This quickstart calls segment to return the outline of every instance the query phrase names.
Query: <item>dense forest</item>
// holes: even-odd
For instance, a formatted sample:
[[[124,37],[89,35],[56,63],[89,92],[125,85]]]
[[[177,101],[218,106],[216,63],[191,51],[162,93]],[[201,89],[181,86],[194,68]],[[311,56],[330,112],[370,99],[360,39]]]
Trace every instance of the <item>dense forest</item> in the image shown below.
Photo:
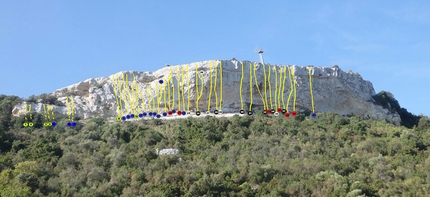
[[[313,119],[303,113],[294,118],[268,117],[262,114],[251,116],[235,116],[231,118],[216,118],[212,117],[179,119],[166,121],[157,119],[110,123],[101,118],[94,118],[84,123],[80,122],[76,127],[66,127],[66,118],[59,116],[57,127],[43,127],[41,114],[34,114],[35,127],[23,128],[24,117],[11,117],[12,107],[22,100],[18,97],[1,95],[0,102],[0,196],[350,196],[430,196],[430,119],[424,116],[414,125],[396,126],[386,122],[356,117],[344,117],[332,113],[318,114],[318,118]],[[177,155],[156,155],[156,148],[175,148],[180,151]]]

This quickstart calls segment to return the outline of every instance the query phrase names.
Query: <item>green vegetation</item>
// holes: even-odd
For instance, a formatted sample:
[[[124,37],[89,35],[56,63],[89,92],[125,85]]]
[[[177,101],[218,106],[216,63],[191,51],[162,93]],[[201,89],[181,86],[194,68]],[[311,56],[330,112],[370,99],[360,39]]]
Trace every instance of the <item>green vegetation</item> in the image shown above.
[[[6,113],[20,99],[16,97],[0,97],[0,150],[0,196],[352,196],[430,196],[430,119],[422,116],[417,125],[410,129],[403,126],[398,127],[384,121],[364,120],[357,117],[343,117],[332,113],[318,114],[318,119],[311,119],[302,114],[295,118],[267,117],[262,115],[226,118],[190,118],[165,121],[157,119],[118,123],[110,123],[101,118],[95,118],[74,128],[66,127],[66,119],[59,119],[56,128],[45,127],[25,128],[18,126],[23,117],[12,117]],[[175,156],[156,156],[155,148],[179,148],[179,154]]]
[[[66,105],[56,99],[58,98],[53,95],[49,95],[44,93],[38,96],[32,95],[27,99],[25,100],[28,102],[38,103],[38,102],[51,105],[64,106]]]

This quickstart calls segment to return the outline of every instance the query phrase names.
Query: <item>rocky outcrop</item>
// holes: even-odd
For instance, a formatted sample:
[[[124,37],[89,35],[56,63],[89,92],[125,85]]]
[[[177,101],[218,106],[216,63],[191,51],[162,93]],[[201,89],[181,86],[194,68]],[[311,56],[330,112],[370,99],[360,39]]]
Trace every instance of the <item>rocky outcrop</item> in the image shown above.
[[[217,108],[225,113],[236,113],[243,108],[248,111],[251,101],[253,110],[259,110],[264,108],[266,94],[268,108],[288,108],[289,112],[293,110],[294,96],[294,88],[289,81],[296,85],[296,110],[312,110],[312,99],[310,91],[310,73],[312,81],[312,89],[314,104],[314,111],[319,112],[327,112],[331,111],[343,115],[354,115],[388,121],[400,125],[400,118],[398,114],[392,113],[378,105],[374,105],[372,95],[376,95],[371,82],[364,80],[358,73],[344,72],[338,67],[308,67],[291,65],[279,66],[246,61],[241,62],[234,60],[211,60],[182,65],[165,67],[154,72],[124,71],[108,77],[94,78],[56,90],[53,94],[62,102],[66,104],[66,99],[73,100],[73,107],[75,115],[84,119],[97,116],[104,117],[118,117],[118,107],[121,114],[134,113],[140,113],[140,111],[157,110],[164,111],[164,102],[168,106],[174,102],[177,109],[179,99],[181,100],[182,110],[197,111],[196,100],[200,97],[198,104],[199,111],[207,111],[209,102],[211,112]],[[22,103],[13,108],[13,114],[18,115],[26,113],[25,107],[27,103]],[[70,104],[68,111],[67,107],[54,106],[53,109],[58,113],[70,113]],[[32,104],[32,111],[43,112],[42,104]],[[178,89],[183,92],[184,98],[178,98]],[[264,91],[264,79],[266,79],[266,91]],[[169,94],[172,102],[168,101]],[[159,84],[162,79],[164,84]],[[210,94],[211,100],[207,100]],[[287,102],[290,97],[289,105]],[[190,104],[188,109],[188,100]]]

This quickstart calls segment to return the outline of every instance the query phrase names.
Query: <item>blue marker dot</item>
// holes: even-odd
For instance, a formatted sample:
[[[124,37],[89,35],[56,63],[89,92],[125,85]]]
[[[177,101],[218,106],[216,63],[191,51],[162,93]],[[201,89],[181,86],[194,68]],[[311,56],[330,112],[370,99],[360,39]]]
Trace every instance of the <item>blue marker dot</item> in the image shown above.
[[[143,117],[147,116],[147,114],[148,113],[144,112],[142,114]]]
[[[130,119],[130,115],[126,115],[126,118],[129,119]]]
[[[161,118],[161,115],[159,114],[156,115],[157,118]]]
[[[133,118],[136,116],[133,114],[130,115],[132,119]]]
[[[316,113],[312,113],[311,116],[312,118],[316,118]]]
[[[172,114],[176,113],[176,110],[174,108],[172,111]]]
[[[69,123],[68,121],[67,126],[71,127],[71,125],[72,125],[70,121]]]
[[[156,116],[158,114],[155,112],[153,112],[153,116]]]
[[[161,79],[159,81],[160,84],[163,84],[164,81]]]
[[[165,112],[164,111],[162,115],[164,116],[167,116],[167,113]]]
[[[143,116],[143,114],[139,114],[139,118],[142,118]]]
[[[123,115],[122,120],[125,121],[126,119],[125,115],[124,117]]]
[[[54,127],[56,126],[56,122],[54,120],[52,123],[53,128]]]
[[[72,127],[75,127],[76,126],[76,122],[72,122]]]
[[[182,111],[182,115],[186,115],[186,112],[184,111]]]
[[[149,111],[148,116],[153,116],[153,114],[154,113],[150,112]]]

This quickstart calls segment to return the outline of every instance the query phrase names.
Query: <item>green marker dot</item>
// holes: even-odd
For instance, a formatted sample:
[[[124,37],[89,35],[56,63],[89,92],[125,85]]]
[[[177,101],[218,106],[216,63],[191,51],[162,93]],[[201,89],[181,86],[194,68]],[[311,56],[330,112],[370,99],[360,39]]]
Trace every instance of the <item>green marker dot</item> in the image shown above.
[[[52,126],[52,122],[48,122],[47,125],[51,127]]]
[[[28,125],[28,123],[26,122],[22,124],[24,125],[22,126],[27,127]]]
[[[35,125],[33,123],[29,123],[29,127],[33,127]]]

